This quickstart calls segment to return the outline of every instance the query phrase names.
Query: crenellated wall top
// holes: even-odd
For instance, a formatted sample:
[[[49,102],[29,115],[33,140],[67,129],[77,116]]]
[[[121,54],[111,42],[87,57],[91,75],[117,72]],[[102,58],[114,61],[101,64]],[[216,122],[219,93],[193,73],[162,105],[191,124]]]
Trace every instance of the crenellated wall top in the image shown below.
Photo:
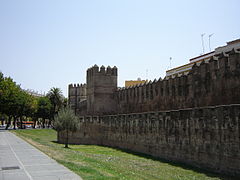
[[[110,75],[117,76],[117,67],[115,66],[111,68],[112,67],[108,66],[106,67],[102,65],[101,67],[100,67],[95,64],[95,65],[90,68],[87,69],[87,74],[88,76],[97,75]]]

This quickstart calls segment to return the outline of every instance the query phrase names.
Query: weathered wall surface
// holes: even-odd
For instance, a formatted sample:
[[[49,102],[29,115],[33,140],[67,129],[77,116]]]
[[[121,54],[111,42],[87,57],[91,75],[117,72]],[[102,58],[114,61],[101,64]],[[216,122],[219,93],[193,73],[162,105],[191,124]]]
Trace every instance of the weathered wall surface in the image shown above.
[[[70,140],[71,143],[107,145],[108,146],[124,148],[148,154],[166,159],[185,163],[217,172],[240,176],[240,104],[236,105],[221,106],[201,108],[187,109],[172,111],[153,112],[123,115],[103,116],[97,116],[81,117],[79,131],[71,135]],[[60,142],[64,142],[64,134],[59,132],[58,139]]]
[[[188,75],[181,75],[183,76],[169,79],[161,79],[141,85],[122,89],[117,91],[115,97],[118,105],[117,112],[122,113],[145,112],[149,111],[172,110],[186,108],[201,107],[206,106],[230,104],[240,103],[240,52],[233,50],[227,54],[221,54],[211,59],[208,63],[202,62],[200,66],[194,65],[192,69]]]
[[[81,104],[85,106],[74,105],[78,104],[80,96],[76,94],[79,88],[78,87],[69,86],[69,101],[73,103],[72,107],[77,109],[83,115],[92,115],[138,113],[151,111],[174,110],[186,108],[220,105],[233,104],[240,103],[240,55],[239,50],[233,50],[232,51],[215,56],[208,62],[202,62],[199,66],[194,65],[188,75],[184,75],[168,79],[161,79],[151,82],[126,88],[117,89],[117,68],[105,67],[103,66],[100,68],[96,65],[87,70],[87,84],[80,92],[84,92],[84,95],[87,101]]]
[[[86,114],[97,115],[108,114],[112,114],[116,113],[116,103],[117,103],[114,97],[115,93],[117,89],[117,68],[115,67],[112,68],[108,66],[106,69],[103,65],[100,69],[98,69],[100,68],[96,65],[87,70],[87,112],[84,113]]]
[[[68,100],[69,106],[73,109],[76,114],[80,114],[80,111],[86,111],[86,106],[84,102],[82,102],[86,100],[86,94],[87,96],[86,89],[86,84],[69,84],[68,89]]]
[[[121,89],[117,91],[117,68],[103,67],[94,66],[87,71],[86,101],[82,101],[77,108],[82,115],[102,115],[100,116],[89,116],[81,117],[79,131],[71,135],[70,139],[70,143],[96,144],[124,148],[175,161],[184,162],[199,167],[208,169],[214,171],[233,175],[240,176],[240,64],[240,53],[234,49],[226,54],[223,53],[211,59],[208,63],[202,62],[200,66],[194,65],[188,75],[167,79],[161,79],[141,85]],[[58,140],[64,143],[64,133],[58,134]],[[79,97],[75,95],[69,98],[71,102]],[[110,116],[106,116],[106,114],[114,114]],[[74,91],[74,87],[69,87]]]

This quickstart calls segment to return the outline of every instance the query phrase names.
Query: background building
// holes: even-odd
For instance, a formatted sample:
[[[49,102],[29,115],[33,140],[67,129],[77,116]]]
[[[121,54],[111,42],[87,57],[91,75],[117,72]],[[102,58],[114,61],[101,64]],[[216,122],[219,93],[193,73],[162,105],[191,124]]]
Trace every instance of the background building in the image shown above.
[[[125,87],[128,87],[137,85],[142,84],[148,82],[148,80],[141,80],[141,78],[136,79],[138,80],[126,80],[125,83]]]
[[[188,73],[192,68],[192,66],[196,63],[197,65],[201,65],[199,64],[204,61],[207,62],[209,61],[211,57],[216,56],[217,56],[221,53],[226,53],[230,52],[233,48],[236,49],[240,49],[240,39],[236,39],[238,40],[232,40],[234,41],[227,42],[227,45],[218,47],[213,51],[196,57],[190,59],[188,64],[183,65],[166,71],[166,78],[173,77],[179,77],[179,76],[188,74]]]

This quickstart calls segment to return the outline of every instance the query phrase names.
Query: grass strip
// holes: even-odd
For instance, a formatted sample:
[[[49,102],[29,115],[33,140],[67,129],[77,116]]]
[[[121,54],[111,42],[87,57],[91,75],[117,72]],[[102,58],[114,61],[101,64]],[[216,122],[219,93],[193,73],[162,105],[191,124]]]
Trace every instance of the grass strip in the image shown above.
[[[154,159],[149,156],[113,148],[93,145],[70,145],[68,149],[64,148],[64,145],[57,143],[57,132],[51,129],[35,129],[29,130],[21,130],[11,131],[31,144],[43,152],[74,172],[79,175],[84,179],[92,180],[93,179],[125,179],[138,180],[142,179],[149,180],[210,180],[216,180],[231,179],[231,178],[223,176],[217,174],[207,173],[203,171],[172,163]]]

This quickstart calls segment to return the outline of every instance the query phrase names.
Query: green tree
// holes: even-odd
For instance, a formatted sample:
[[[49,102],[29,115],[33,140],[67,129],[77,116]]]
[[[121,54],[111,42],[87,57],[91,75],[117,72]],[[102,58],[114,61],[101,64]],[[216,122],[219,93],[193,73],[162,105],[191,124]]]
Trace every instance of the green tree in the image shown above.
[[[0,82],[4,80],[4,77],[2,72],[0,70]]]
[[[33,126],[34,129],[36,127],[36,123],[38,120],[38,113],[37,115],[38,107],[38,101],[39,97],[34,97],[32,100],[32,108],[31,106],[32,110],[31,112],[32,112],[31,116],[34,123]]]
[[[64,98],[63,103],[63,107],[67,107],[68,103],[68,98]]]
[[[9,104],[8,105],[9,116],[11,116],[13,117],[13,121],[14,129],[16,129],[16,125],[17,119],[20,119],[20,127],[22,130],[23,126],[23,119],[28,117],[32,117],[35,110],[34,103],[34,101],[35,97],[34,97],[23,90],[19,87],[16,89],[15,89],[14,93],[9,100],[11,100]]]
[[[14,130],[16,127],[17,118],[18,120],[20,117],[21,123],[21,129],[22,127],[22,121],[24,117],[32,117],[34,113],[36,110],[35,99],[37,99],[20,88],[21,87],[14,82],[12,78],[8,77],[4,77],[3,73],[0,72],[0,113],[4,114],[8,116],[8,120],[6,128],[7,130],[10,125],[12,118],[13,120]]]
[[[9,77],[4,77],[2,73],[1,72],[0,79],[0,109],[1,113],[5,114],[8,116],[8,120],[6,128],[7,130],[10,125],[12,117],[16,119],[17,114],[17,110],[19,106],[17,101],[21,88],[20,90],[20,86],[16,85],[16,83]]]
[[[14,106],[15,106],[15,112],[13,112],[14,114],[14,130],[16,125],[16,118],[20,118],[20,129],[24,128],[23,127],[23,118],[30,115],[31,113],[31,95],[30,95],[26,92],[20,89],[18,92]]]
[[[62,132],[66,134],[65,143],[65,148],[68,148],[69,134],[69,132],[75,132],[77,130],[78,122],[78,118],[72,110],[68,107],[64,108],[62,108],[54,118],[54,127],[58,132]]]
[[[48,93],[47,92],[47,97],[50,99],[52,106],[50,114],[50,118],[49,125],[53,122],[51,121],[54,120],[54,117],[58,112],[64,105],[64,97],[60,88],[57,88],[53,87],[53,89],[52,87]]]
[[[37,105],[37,109],[36,116],[40,118],[42,118],[42,125],[44,129],[45,127],[45,123],[46,119],[49,119],[50,117],[50,111],[52,106],[50,101],[48,97],[39,97],[38,100]]]
[[[7,116],[5,114],[1,114],[0,112],[0,117],[1,125],[4,125],[4,121],[6,121],[7,120]]]
[[[48,91],[47,96],[50,100],[53,106],[52,105],[54,115],[58,112],[63,105],[63,103],[64,97],[60,88],[56,88],[54,87],[52,88],[51,88],[49,92]]]

